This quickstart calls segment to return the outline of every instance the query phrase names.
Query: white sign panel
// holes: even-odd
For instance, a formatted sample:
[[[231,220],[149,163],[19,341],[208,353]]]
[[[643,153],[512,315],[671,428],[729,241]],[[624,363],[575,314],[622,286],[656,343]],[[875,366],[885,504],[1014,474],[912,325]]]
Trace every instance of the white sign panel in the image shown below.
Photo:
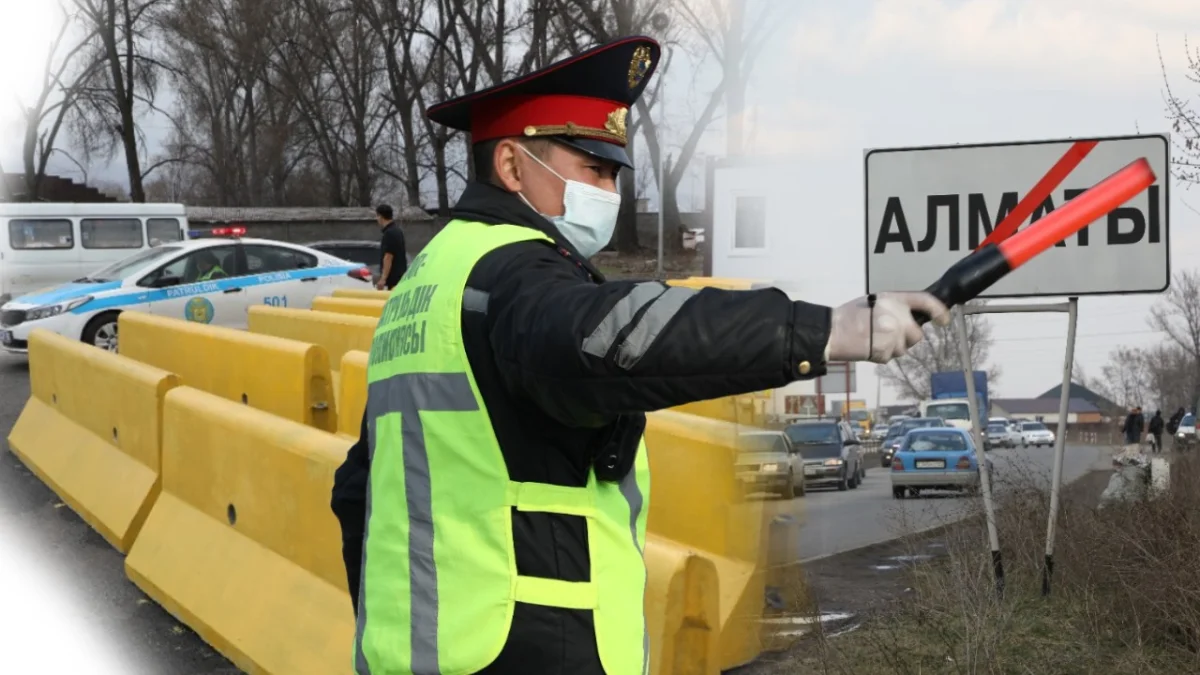
[[[826,363],[827,373],[816,379],[816,394],[838,394],[855,393],[857,389],[857,381],[855,363],[835,362]]]
[[[975,249],[1041,183],[1048,186],[1045,199],[1031,198],[1032,213],[1022,221],[1022,229],[1135,160],[1145,157],[1158,178],[1154,185],[1114,211],[1007,276],[981,296],[986,298],[1146,293],[1158,293],[1169,287],[1169,140],[1165,134],[1015,143],[868,150],[865,159],[867,292],[923,290],[948,268]]]

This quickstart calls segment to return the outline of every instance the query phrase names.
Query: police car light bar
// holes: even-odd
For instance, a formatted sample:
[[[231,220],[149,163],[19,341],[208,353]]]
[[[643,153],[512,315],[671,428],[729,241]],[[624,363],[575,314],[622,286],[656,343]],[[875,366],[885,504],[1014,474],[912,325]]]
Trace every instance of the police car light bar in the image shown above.
[[[225,228],[215,228],[211,230],[211,234],[215,236],[243,236],[246,232],[246,228],[242,227],[227,227]]]

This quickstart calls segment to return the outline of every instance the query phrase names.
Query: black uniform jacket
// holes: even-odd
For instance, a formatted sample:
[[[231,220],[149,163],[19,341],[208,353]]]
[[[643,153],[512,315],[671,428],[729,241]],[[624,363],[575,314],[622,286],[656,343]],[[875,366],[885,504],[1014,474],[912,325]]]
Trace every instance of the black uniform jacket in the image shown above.
[[[486,254],[473,269],[467,286],[488,294],[487,312],[462,310],[464,348],[500,445],[511,480],[583,487],[593,464],[611,478],[620,478],[632,465],[638,439],[645,424],[644,413],[691,402],[779,387],[799,378],[799,363],[810,362],[809,378],[821,375],[830,322],[830,308],[790,300],[783,292],[772,288],[747,291],[699,290],[670,313],[670,307],[652,311],[654,298],[669,287],[634,281],[608,281],[541,217],[516,197],[492,185],[472,183],[453,210],[456,218],[493,224],[514,224],[539,229],[558,243],[526,242],[507,245]],[[530,675],[601,675],[590,611],[518,604],[507,644],[497,661],[481,672]],[[518,573],[577,582],[589,580],[589,552],[584,518],[514,511],[513,528]],[[369,456],[365,417],[361,436],[335,474],[332,507],[341,524],[350,591],[356,610],[362,551]],[[622,341],[642,320],[652,323],[640,332],[642,350],[632,354]],[[609,340],[588,339],[605,320],[620,331]]]

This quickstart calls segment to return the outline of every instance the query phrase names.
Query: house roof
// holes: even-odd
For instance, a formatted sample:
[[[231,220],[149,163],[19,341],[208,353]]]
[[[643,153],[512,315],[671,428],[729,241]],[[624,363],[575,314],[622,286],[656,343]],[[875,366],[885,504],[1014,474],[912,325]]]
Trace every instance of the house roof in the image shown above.
[[[993,405],[1010,414],[1058,414],[1060,400],[1040,397],[1034,398],[993,399]],[[1068,402],[1068,413],[1101,413],[1100,409],[1089,401],[1081,398],[1070,398]]]
[[[1088,401],[1101,410],[1123,410],[1123,407],[1118,405],[1110,400],[1081,384],[1072,382],[1069,388],[1069,395],[1072,399],[1079,398]],[[1040,399],[1052,399],[1056,401],[1060,399],[1062,384],[1053,387],[1038,397]]]

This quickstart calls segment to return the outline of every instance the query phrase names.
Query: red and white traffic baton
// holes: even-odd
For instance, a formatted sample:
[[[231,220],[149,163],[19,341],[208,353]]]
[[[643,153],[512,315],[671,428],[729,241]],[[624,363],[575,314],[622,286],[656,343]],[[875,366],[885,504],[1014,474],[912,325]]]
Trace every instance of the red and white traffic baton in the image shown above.
[[[1008,274],[1091,223],[1113,211],[1155,183],[1156,177],[1146,158],[1140,158],[1069,201],[1029,227],[998,243],[989,243],[953,265],[926,290],[949,308],[972,300]],[[913,317],[920,325],[929,322],[932,318],[924,312],[914,310]]]

